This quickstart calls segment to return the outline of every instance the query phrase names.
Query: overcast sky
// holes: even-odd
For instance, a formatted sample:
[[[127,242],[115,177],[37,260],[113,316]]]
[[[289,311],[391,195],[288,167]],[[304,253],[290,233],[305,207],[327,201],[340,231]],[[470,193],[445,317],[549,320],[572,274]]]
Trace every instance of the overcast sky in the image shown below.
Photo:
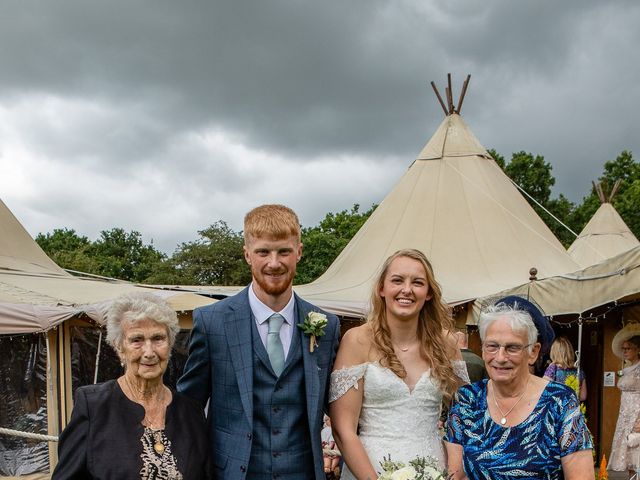
[[[282,202],[296,209],[304,226],[314,226],[327,213],[380,202],[414,159],[445,117],[428,83],[433,79],[443,92],[447,73],[452,72],[456,99],[466,73],[472,76],[461,114],[483,145],[509,157],[519,149],[545,156],[557,180],[556,190],[579,202],[602,171],[603,163],[627,149],[640,156],[638,109],[640,105],[640,2],[585,0],[542,1],[364,0],[310,2],[259,0],[186,1],[3,1],[0,13],[0,196],[32,235],[67,226],[94,240],[100,231],[117,226],[141,232],[145,241],[170,254],[180,242],[195,240],[198,232],[219,219],[241,231],[244,212],[262,203]]]

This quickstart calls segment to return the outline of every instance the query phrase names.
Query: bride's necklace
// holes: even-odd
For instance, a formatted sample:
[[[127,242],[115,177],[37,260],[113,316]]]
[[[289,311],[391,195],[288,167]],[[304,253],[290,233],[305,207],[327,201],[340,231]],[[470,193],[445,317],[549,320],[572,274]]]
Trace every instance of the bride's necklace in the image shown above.
[[[514,409],[519,403],[522,399],[527,390],[530,378],[529,376],[525,387],[515,403],[512,406],[506,413],[503,412],[498,403],[497,398],[495,394],[495,384],[492,389],[492,394],[494,403],[501,415],[500,424],[504,426],[507,422],[507,417]]]
[[[417,336],[412,339],[411,339],[409,344],[404,347],[403,347],[392,342],[393,347],[396,348],[396,347],[403,352],[407,352],[412,347],[414,343],[413,343],[417,338]]]

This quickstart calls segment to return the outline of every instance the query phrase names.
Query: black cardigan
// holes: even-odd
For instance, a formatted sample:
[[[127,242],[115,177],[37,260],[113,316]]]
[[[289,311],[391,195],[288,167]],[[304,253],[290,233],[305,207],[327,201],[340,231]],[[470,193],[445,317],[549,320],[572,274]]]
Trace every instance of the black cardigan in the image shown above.
[[[59,447],[59,459],[51,480],[82,479],[139,479],[139,473],[142,467],[142,445],[140,439],[143,433],[144,408],[126,397],[115,379],[104,383],[77,388],[74,408],[70,421],[60,436]],[[165,422],[165,433],[172,445],[172,452],[176,459],[178,470],[182,473],[184,480],[196,480],[208,478],[208,449],[204,412],[198,403],[179,393],[172,392],[173,398],[166,411]]]

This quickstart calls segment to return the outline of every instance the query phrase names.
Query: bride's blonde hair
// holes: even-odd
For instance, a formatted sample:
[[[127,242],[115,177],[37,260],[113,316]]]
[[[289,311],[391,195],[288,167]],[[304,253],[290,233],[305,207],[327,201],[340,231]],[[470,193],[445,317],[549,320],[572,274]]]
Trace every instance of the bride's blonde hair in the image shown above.
[[[438,382],[446,400],[450,399],[462,382],[454,373],[445,337],[446,332],[454,332],[454,323],[450,308],[443,302],[441,289],[434,276],[431,264],[423,253],[415,249],[404,249],[396,252],[386,259],[382,267],[371,295],[371,309],[368,319],[373,335],[373,345],[382,355],[380,363],[391,370],[400,378],[406,378],[407,372],[394,352],[386,314],[386,301],[380,294],[390,265],[396,258],[405,257],[415,260],[421,263],[426,273],[428,291],[431,298],[427,300],[419,313],[419,318],[417,330],[421,356],[431,364],[431,376]]]

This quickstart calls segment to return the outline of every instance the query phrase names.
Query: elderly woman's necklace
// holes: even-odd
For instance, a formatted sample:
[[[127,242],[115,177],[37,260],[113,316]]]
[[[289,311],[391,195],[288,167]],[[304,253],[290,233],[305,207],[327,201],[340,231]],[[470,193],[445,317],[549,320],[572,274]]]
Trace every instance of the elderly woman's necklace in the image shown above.
[[[162,455],[166,448],[162,436],[162,430],[154,428],[154,423],[146,411],[146,405],[145,408],[145,416],[142,422],[150,429],[153,440],[153,449],[158,455]],[[124,380],[135,399],[137,393],[144,399],[146,392],[134,387],[125,374]],[[158,397],[158,401],[161,406],[164,406],[164,396],[165,390],[161,385],[161,390],[157,393]],[[137,403],[143,404],[142,401],[136,399]]]
[[[498,403],[497,398],[495,394],[495,385],[492,385],[492,394],[494,402],[498,410],[502,416],[499,423],[504,426],[507,422],[507,417],[514,409],[519,403],[522,399],[527,390],[530,378],[529,376],[525,387],[515,403],[512,406],[506,413],[503,412]]]
[[[154,429],[153,424],[149,419],[147,425],[151,432],[153,440],[153,449],[158,455],[162,455],[165,451],[166,448],[162,437],[162,433],[161,429]]]

